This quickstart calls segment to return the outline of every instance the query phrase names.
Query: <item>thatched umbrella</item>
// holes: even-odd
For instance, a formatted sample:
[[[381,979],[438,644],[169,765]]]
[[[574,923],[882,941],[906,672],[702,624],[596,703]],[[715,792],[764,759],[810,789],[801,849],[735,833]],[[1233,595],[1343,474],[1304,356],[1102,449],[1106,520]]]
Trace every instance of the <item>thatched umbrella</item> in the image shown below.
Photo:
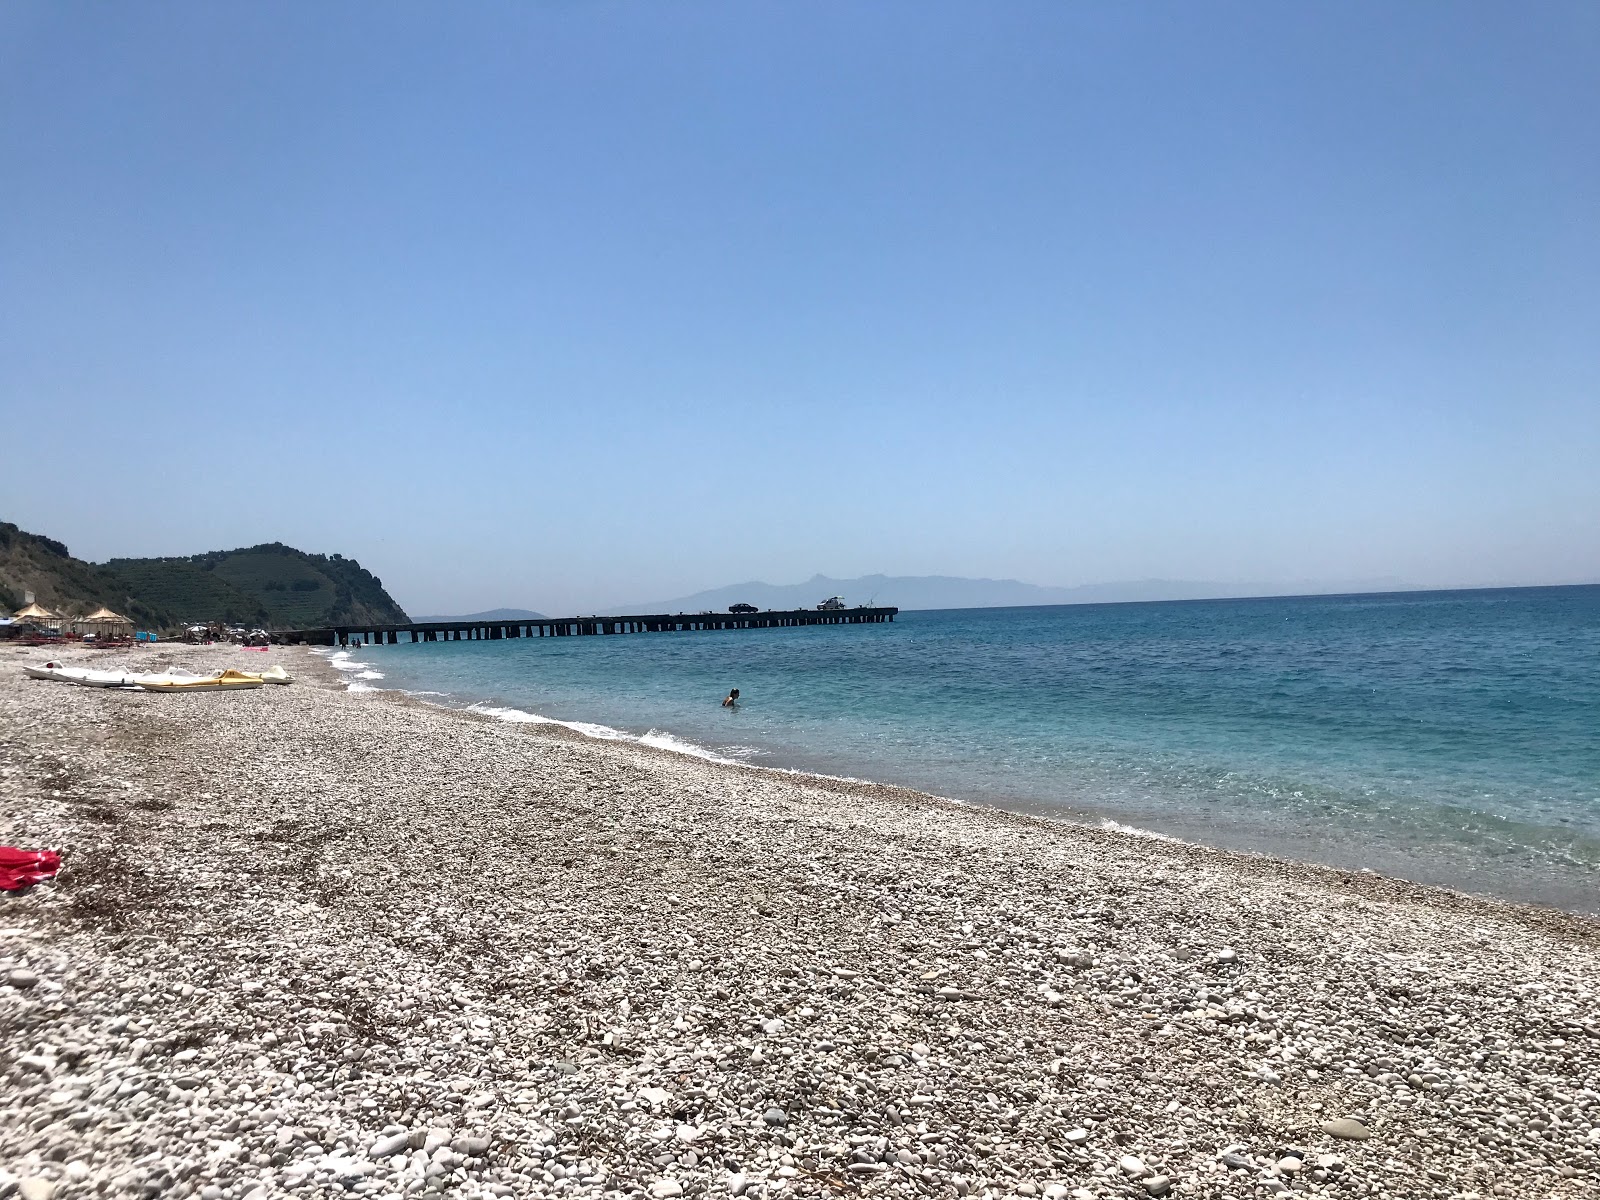
[[[74,626],[81,633],[87,632],[95,634],[98,639],[130,637],[134,623],[128,618],[103,607],[95,612],[74,622]],[[84,625],[92,628],[83,629]]]

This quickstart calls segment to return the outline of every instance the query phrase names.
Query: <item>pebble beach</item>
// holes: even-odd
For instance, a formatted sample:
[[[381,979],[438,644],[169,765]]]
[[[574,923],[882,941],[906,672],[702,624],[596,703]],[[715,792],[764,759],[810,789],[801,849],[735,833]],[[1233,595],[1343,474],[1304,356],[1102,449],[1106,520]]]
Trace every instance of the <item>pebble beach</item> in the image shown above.
[[[260,668],[279,662],[298,677],[293,687],[176,695],[78,688],[24,677],[42,650],[0,648],[0,842],[63,850],[59,879],[0,902],[0,1199],[118,1196],[253,1200],[277,1197],[689,1196],[1110,1197],[1586,1197],[1600,1185],[1600,921],[1397,881],[971,806],[901,789],[735,766],[427,705],[397,692],[351,692],[308,650],[167,646],[94,658],[96,665]]]

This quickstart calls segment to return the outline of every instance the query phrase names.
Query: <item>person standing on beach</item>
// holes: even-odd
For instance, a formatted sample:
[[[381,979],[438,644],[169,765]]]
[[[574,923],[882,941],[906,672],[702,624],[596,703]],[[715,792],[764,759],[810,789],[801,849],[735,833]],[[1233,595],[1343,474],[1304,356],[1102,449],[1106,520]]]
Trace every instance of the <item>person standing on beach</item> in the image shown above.
[[[728,695],[722,702],[722,707],[729,708],[736,708],[740,693],[738,688],[733,688]]]

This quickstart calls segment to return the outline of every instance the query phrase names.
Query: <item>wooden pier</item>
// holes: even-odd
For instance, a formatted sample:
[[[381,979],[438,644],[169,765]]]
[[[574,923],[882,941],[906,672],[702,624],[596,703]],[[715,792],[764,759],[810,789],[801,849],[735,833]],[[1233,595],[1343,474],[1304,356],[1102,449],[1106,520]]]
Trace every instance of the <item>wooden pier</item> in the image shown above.
[[[273,631],[270,636],[274,644],[340,645],[389,644],[444,641],[517,639],[526,637],[608,635],[875,623],[891,622],[900,610],[896,607],[859,607],[827,610],[816,609],[746,613],[696,613],[527,619],[508,621],[441,622],[342,626],[329,628]]]

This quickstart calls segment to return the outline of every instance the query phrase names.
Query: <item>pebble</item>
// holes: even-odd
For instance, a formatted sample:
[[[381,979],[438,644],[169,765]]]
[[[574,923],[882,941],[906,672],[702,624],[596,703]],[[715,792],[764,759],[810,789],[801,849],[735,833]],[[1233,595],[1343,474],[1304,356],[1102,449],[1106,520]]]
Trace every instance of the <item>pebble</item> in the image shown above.
[[[1329,1120],[1323,1123],[1322,1130],[1331,1136],[1342,1139],[1360,1141],[1368,1140],[1372,1135],[1366,1126],[1356,1118],[1343,1117]]]
[[[1122,1157],[1119,1161],[1119,1167],[1124,1173],[1133,1178],[1138,1178],[1149,1174],[1149,1169],[1142,1159],[1136,1156],[1129,1155]]]
[[[1164,1196],[1169,1192],[1172,1186],[1171,1178],[1163,1173],[1147,1177],[1141,1181],[1146,1192],[1152,1196]]]
[[[390,1157],[401,1153],[410,1147],[410,1132],[403,1132],[381,1138],[372,1144],[368,1151],[369,1157],[376,1160]]]
[[[20,990],[27,990],[37,986],[40,977],[33,971],[21,967],[8,970],[5,981],[10,987]]]
[[[26,1176],[18,1180],[17,1187],[17,1194],[20,1200],[51,1200],[55,1190],[55,1185],[50,1179],[40,1176]]]
[[[654,1184],[650,1189],[651,1195],[659,1200],[666,1200],[673,1197],[683,1196],[683,1186],[675,1179],[662,1179]]]

